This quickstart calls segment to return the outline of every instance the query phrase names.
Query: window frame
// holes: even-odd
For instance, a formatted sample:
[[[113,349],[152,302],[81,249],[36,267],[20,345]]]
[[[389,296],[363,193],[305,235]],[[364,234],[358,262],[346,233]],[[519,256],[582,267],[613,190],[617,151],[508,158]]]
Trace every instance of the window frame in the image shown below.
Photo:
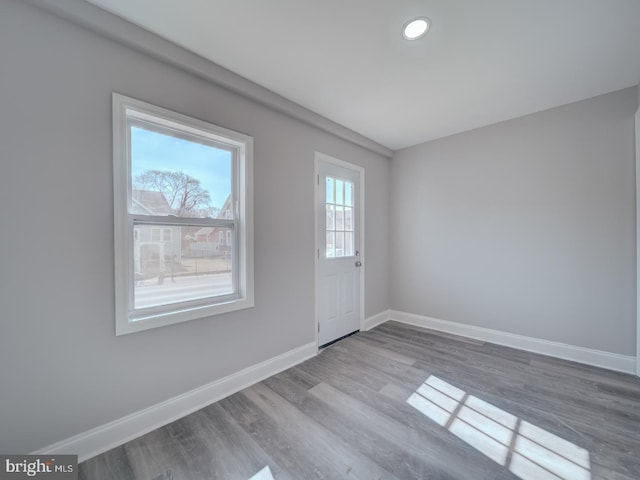
[[[254,307],[253,278],[253,138],[249,136],[114,92],[112,96],[113,120],[114,227],[115,318],[116,336]],[[235,212],[231,219],[196,219],[185,217],[140,215],[129,213],[132,193],[130,146],[130,119],[150,122],[157,125],[200,137],[213,143],[222,145],[233,152],[234,184],[232,188],[232,208]],[[135,310],[133,291],[135,278],[133,253],[134,231],[139,225],[152,225],[161,229],[195,224],[204,226],[232,228],[232,259],[235,294],[164,305]]]

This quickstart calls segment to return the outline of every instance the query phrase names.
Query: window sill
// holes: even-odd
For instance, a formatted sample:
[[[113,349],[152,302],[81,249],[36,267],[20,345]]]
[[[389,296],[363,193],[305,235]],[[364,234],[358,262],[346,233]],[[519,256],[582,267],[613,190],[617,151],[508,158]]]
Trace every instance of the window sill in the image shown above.
[[[221,303],[207,305],[160,313],[139,318],[130,318],[129,315],[124,315],[117,319],[116,324],[116,336],[128,334],[150,329],[189,321],[213,316],[254,307],[254,303],[253,298],[241,298]]]

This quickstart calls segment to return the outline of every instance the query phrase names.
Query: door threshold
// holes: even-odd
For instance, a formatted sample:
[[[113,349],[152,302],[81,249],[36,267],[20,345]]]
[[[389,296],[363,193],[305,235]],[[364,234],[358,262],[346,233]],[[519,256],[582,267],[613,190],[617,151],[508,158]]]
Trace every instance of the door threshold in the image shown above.
[[[336,339],[324,344],[320,346],[319,347],[319,351],[320,351],[342,340],[355,334],[359,332],[360,331],[359,329],[354,331]]]

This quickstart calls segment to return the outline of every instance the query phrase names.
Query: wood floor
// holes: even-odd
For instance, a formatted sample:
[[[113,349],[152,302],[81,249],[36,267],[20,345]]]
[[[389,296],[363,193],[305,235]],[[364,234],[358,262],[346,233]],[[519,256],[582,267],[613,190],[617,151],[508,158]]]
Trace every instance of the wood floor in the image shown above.
[[[80,479],[155,479],[211,479],[248,480],[267,465],[276,480],[331,479],[545,479],[640,480],[640,378],[393,322],[388,322],[369,331],[356,334],[324,350],[320,355],[210,406],[81,464]],[[501,418],[511,418],[512,426],[500,426]]]

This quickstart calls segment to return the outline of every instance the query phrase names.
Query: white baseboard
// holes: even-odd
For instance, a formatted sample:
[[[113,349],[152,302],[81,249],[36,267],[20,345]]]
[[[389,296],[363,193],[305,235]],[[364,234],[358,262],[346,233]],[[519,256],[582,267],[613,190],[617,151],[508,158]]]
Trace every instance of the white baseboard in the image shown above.
[[[77,454],[81,462],[165,425],[306,360],[317,354],[317,343],[312,342],[170,399],[35,451],[34,454]],[[388,310],[366,318],[362,326],[363,332],[390,320],[493,343],[626,373],[636,374],[636,357],[612,353],[463,324],[398,311]]]
[[[630,374],[636,374],[636,357],[628,356],[582,347],[520,335],[505,332],[486,328],[463,324],[414,314],[390,310],[387,319],[425,328],[475,339],[541,354]]]
[[[316,355],[318,350],[316,342],[312,342],[210,383],[142,410],[45,447],[33,453],[38,454],[78,454],[79,463],[174,421],[243,389],[302,362]]]
[[[366,331],[371,329],[389,320],[390,319],[389,315],[390,311],[387,310],[372,316],[365,319],[361,328],[362,331]]]

